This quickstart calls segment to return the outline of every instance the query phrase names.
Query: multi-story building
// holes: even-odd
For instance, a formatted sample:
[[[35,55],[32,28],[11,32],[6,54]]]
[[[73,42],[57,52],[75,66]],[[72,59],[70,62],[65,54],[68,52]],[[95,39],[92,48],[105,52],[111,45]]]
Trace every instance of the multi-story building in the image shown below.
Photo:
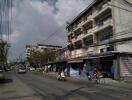
[[[26,58],[30,57],[31,47],[30,45],[26,45]]]
[[[30,57],[31,52],[34,51],[44,52],[46,50],[56,52],[61,49],[63,48],[61,46],[47,45],[42,44],[38,44],[36,45],[27,45],[26,48],[26,58]]]
[[[68,33],[68,49],[70,53],[69,54],[69,60],[76,59],[87,59],[87,65],[90,67],[87,69],[91,70],[93,67],[98,66],[102,66],[99,68],[115,75],[113,76],[116,78],[128,76],[132,77],[132,66],[131,68],[132,62],[132,55],[131,57],[132,51],[132,17],[131,19],[132,13],[132,4],[130,0],[94,0],[93,2],[72,21],[68,24],[66,28]],[[115,73],[114,73],[110,70],[114,70]],[[99,58],[96,61],[95,58]],[[124,68],[127,66],[129,68]]]

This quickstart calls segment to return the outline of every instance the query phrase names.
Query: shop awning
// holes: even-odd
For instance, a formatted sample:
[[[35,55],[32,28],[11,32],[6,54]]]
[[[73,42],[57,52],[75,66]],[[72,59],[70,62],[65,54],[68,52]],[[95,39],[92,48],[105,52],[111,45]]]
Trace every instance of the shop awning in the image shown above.
[[[83,60],[78,59],[76,60],[70,60],[68,61],[69,65],[71,63],[83,63]]]
[[[91,56],[87,58],[89,59],[95,59],[108,57],[115,56],[112,54],[110,55],[103,55]]]
[[[93,59],[98,59],[103,58],[110,57],[114,56],[113,57],[118,55],[122,56],[120,55],[132,55],[132,53],[130,52],[119,52],[113,51],[111,52],[101,53],[89,55],[86,55],[88,56],[80,59],[84,60]]]

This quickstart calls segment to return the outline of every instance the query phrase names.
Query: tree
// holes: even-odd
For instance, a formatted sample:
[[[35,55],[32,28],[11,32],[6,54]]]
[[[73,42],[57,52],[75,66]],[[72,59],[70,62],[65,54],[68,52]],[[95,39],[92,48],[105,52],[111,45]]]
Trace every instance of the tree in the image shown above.
[[[0,64],[3,64],[7,62],[7,56],[8,48],[7,50],[8,46],[7,43],[2,40],[0,40]]]
[[[46,50],[48,49],[44,50],[43,52],[37,51],[34,50],[30,52],[30,58],[29,56],[28,60],[30,63],[31,64],[37,65],[40,64],[42,65],[47,63],[55,61],[55,52],[50,50]]]

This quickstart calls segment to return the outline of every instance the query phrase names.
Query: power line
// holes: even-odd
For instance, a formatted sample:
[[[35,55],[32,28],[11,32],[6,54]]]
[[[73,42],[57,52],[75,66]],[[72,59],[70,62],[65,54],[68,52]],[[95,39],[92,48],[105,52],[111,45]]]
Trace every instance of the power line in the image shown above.
[[[12,7],[11,2],[12,4],[12,0],[0,0],[0,32],[1,38],[2,40],[2,36],[5,35],[6,37],[6,41],[9,41],[10,33],[11,33],[10,29],[11,31],[11,21],[10,17],[13,16],[11,14],[12,12],[11,11]]]
[[[124,0],[126,3],[132,7],[132,3],[131,3],[126,0]]]
[[[112,6],[126,11],[131,12],[132,12],[132,10],[121,7],[111,4],[108,3],[109,6]]]
[[[65,27],[63,25],[61,26],[55,30],[56,31],[52,33],[43,41],[46,41],[50,38],[54,36],[52,35],[55,35],[59,33],[58,31],[62,29],[62,27]]]
[[[56,28],[58,29],[54,31],[56,32],[54,32],[47,37],[44,41],[46,41],[55,35],[59,33],[58,32],[63,26],[64,24],[65,26],[65,22],[63,25],[58,28]],[[115,5],[109,4],[107,5],[112,6],[126,11],[131,12],[132,12],[132,10],[121,7]]]

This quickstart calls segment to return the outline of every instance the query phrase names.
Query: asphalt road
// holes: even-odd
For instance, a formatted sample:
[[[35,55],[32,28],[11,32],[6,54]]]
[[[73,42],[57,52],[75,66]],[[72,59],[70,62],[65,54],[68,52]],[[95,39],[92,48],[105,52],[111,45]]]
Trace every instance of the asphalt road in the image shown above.
[[[43,74],[37,74],[29,72],[25,74],[18,74],[14,72],[8,72],[7,74],[7,78],[4,83],[0,83],[0,100],[131,100],[132,96],[132,85],[117,84],[115,85],[99,85],[88,82],[79,81],[75,80],[68,80],[65,82],[57,81],[55,77],[51,77],[47,75]]]

